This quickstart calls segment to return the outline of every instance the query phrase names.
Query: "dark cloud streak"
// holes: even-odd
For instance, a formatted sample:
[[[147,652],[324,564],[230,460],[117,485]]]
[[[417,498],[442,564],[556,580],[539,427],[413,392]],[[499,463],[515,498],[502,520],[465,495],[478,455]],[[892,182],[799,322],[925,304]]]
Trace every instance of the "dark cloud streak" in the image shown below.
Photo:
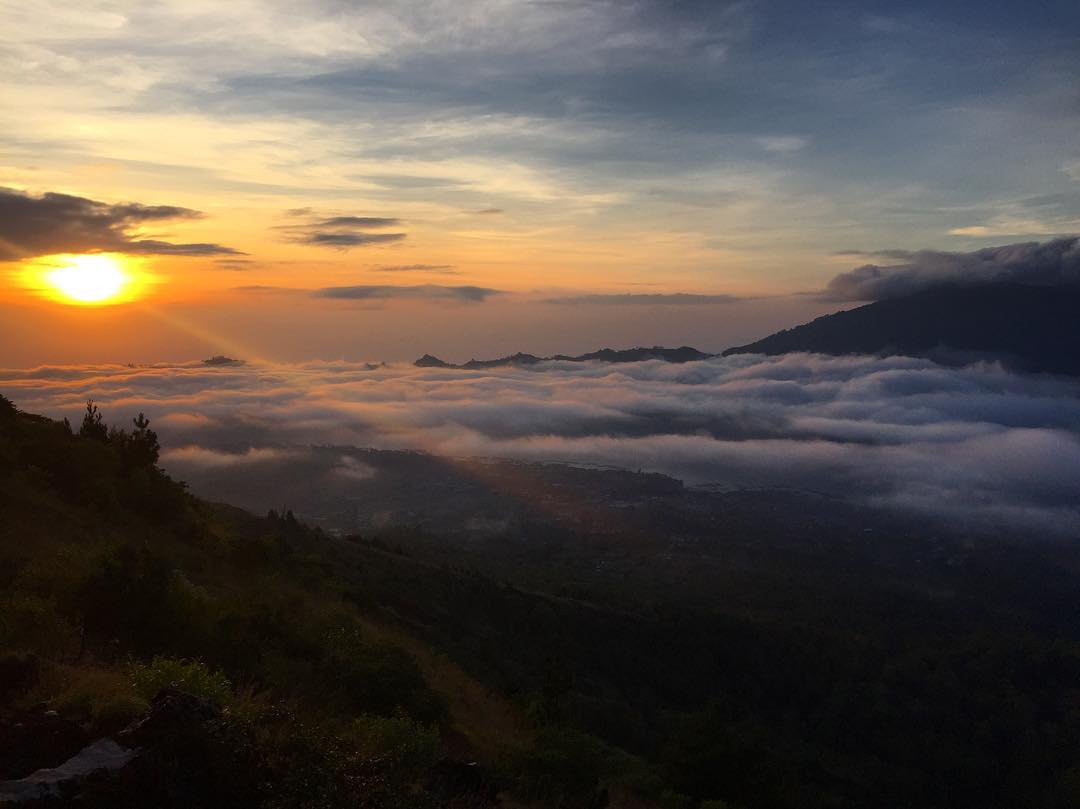
[[[406,286],[384,285],[358,285],[354,286],[326,287],[312,293],[314,297],[345,300],[410,299],[443,300],[453,300],[465,302],[484,302],[489,296],[501,294],[500,290],[474,286],[452,286],[430,285]]]
[[[202,218],[200,212],[183,207],[132,203],[111,204],[72,195],[49,192],[36,197],[14,189],[0,187],[0,261],[12,261],[57,253],[77,253],[99,251],[112,251],[136,254],[187,256],[244,255],[239,250],[212,243],[177,244],[160,240],[133,238],[131,231],[151,223]]]
[[[328,247],[342,250],[356,247],[397,242],[405,239],[407,234],[403,232],[383,233],[368,233],[368,229],[379,229],[401,225],[401,220],[395,217],[378,217],[347,215],[337,215],[294,224],[277,226],[277,230],[287,231],[289,240],[296,243],[320,247]],[[315,214],[311,209],[303,208],[288,213],[300,217],[311,217]]]

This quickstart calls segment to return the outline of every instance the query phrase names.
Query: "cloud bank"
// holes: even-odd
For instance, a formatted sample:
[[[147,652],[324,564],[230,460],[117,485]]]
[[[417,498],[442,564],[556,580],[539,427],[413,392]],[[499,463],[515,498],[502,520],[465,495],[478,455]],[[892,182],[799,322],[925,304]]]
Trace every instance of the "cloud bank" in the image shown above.
[[[36,197],[14,189],[0,187],[0,261],[12,261],[57,253],[78,253],[92,251],[115,251],[133,254],[184,255],[194,256],[242,255],[239,250],[212,243],[176,244],[156,239],[137,238],[131,232],[147,225],[170,221],[201,218],[201,212],[182,207],[133,203],[110,204],[81,197],[51,192]]]
[[[551,362],[529,368],[453,371],[344,362],[208,367],[201,365],[54,367],[0,372],[0,390],[25,410],[77,419],[88,395],[98,400],[110,421],[120,423],[145,410],[165,443],[164,465],[198,489],[202,470],[256,463],[289,463],[313,444],[418,449],[438,454],[602,464],[664,472],[691,483],[732,487],[798,487],[955,520],[970,526],[1004,526],[1029,536],[1080,535],[1080,382],[1015,375],[991,364],[949,369],[921,359],[789,355],[772,358],[745,355],[677,365],[655,361],[621,365]]]
[[[1080,236],[1040,242],[1019,243],[982,249],[967,253],[924,250],[913,252],[890,250],[873,254],[902,262],[889,265],[867,264],[832,278],[826,292],[832,299],[850,301],[876,301],[905,296],[942,284],[974,285],[995,282],[1012,282],[1048,286],[1080,284]]]

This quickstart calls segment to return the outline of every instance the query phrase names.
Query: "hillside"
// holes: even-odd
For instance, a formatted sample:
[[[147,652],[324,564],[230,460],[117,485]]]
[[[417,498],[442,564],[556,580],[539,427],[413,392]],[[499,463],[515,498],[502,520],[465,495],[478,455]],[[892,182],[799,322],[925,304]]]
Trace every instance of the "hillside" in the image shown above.
[[[18,411],[0,396],[0,802],[21,796],[21,805],[110,807],[271,806],[432,806],[461,798],[477,806],[490,804],[500,781],[528,790],[529,780],[506,762],[531,762],[533,734],[516,707],[480,684],[447,659],[379,617],[379,596],[343,579],[328,538],[297,523],[291,513],[263,518],[195,499],[156,467],[156,438],[145,424],[130,432],[106,427],[99,414],[89,415],[81,429]],[[114,739],[138,752],[114,778],[92,777],[41,800],[26,802],[42,788],[21,779]],[[464,770],[478,757],[488,766]],[[182,699],[169,695],[168,687],[180,688]]]
[[[945,285],[900,298],[884,300],[822,317],[806,324],[772,334],[756,342],[727,349],[722,355],[753,353],[772,355],[794,352],[809,352],[837,355],[856,354],[920,356],[950,364],[982,359],[997,359],[1014,370],[1080,375],[1080,332],[1075,313],[1080,310],[1080,286],[1054,287],[1004,283],[973,286]]]
[[[1080,723],[1075,708],[1080,642],[1073,617],[1080,611],[1080,554],[1069,545],[963,539],[911,521],[882,522],[858,509],[806,493],[747,492],[701,513],[657,501],[642,515],[619,503],[589,502],[595,519],[494,534],[442,534],[403,523],[340,539],[299,524],[290,513],[261,517],[193,497],[154,466],[156,440],[147,424],[125,433],[92,418],[81,430],[21,412],[0,399],[0,783],[58,763],[105,737],[143,751],[111,777],[98,775],[52,805],[107,806],[365,807],[518,806],[788,809],[872,805],[940,807],[1072,807],[1080,796]],[[606,520],[632,522],[634,531],[600,530]]]

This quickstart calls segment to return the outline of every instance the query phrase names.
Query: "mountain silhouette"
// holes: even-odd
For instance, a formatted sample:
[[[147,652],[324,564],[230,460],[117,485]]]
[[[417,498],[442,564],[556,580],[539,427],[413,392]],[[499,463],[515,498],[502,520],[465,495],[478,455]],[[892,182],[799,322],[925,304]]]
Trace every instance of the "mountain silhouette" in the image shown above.
[[[834,355],[864,354],[926,357],[951,366],[991,358],[1014,370],[1080,375],[1080,286],[1040,286],[1011,283],[998,283],[975,286],[943,285],[903,297],[875,302],[815,319],[809,323],[775,333],[756,342],[727,349],[722,356],[749,353],[774,355],[798,351]]]
[[[607,348],[585,354],[574,356],[560,354],[544,357],[520,352],[500,358],[485,360],[472,359],[462,364],[454,364],[448,363],[430,354],[425,354],[414,362],[415,367],[428,367],[467,370],[509,366],[527,366],[546,361],[578,362],[595,361],[614,363],[626,363],[657,359],[673,363],[682,363],[710,358],[716,355],[703,352],[691,347],[667,348],[656,346],[618,350]]]

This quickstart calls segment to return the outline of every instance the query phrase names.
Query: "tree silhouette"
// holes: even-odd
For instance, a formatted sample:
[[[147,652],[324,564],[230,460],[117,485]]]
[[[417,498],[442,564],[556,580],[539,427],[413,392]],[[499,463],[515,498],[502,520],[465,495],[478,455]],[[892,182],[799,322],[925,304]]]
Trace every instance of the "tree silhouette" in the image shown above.
[[[17,413],[17,409],[12,401],[2,394],[0,394],[0,419],[9,419],[14,417]]]
[[[160,446],[156,432],[149,429],[150,421],[141,411],[133,421],[135,428],[129,440],[130,457],[133,465],[143,467],[153,466],[158,461]]]
[[[105,444],[108,440],[108,430],[103,421],[102,415],[99,409],[92,399],[88,399],[86,405],[86,409],[79,432],[79,437],[99,441]]]

